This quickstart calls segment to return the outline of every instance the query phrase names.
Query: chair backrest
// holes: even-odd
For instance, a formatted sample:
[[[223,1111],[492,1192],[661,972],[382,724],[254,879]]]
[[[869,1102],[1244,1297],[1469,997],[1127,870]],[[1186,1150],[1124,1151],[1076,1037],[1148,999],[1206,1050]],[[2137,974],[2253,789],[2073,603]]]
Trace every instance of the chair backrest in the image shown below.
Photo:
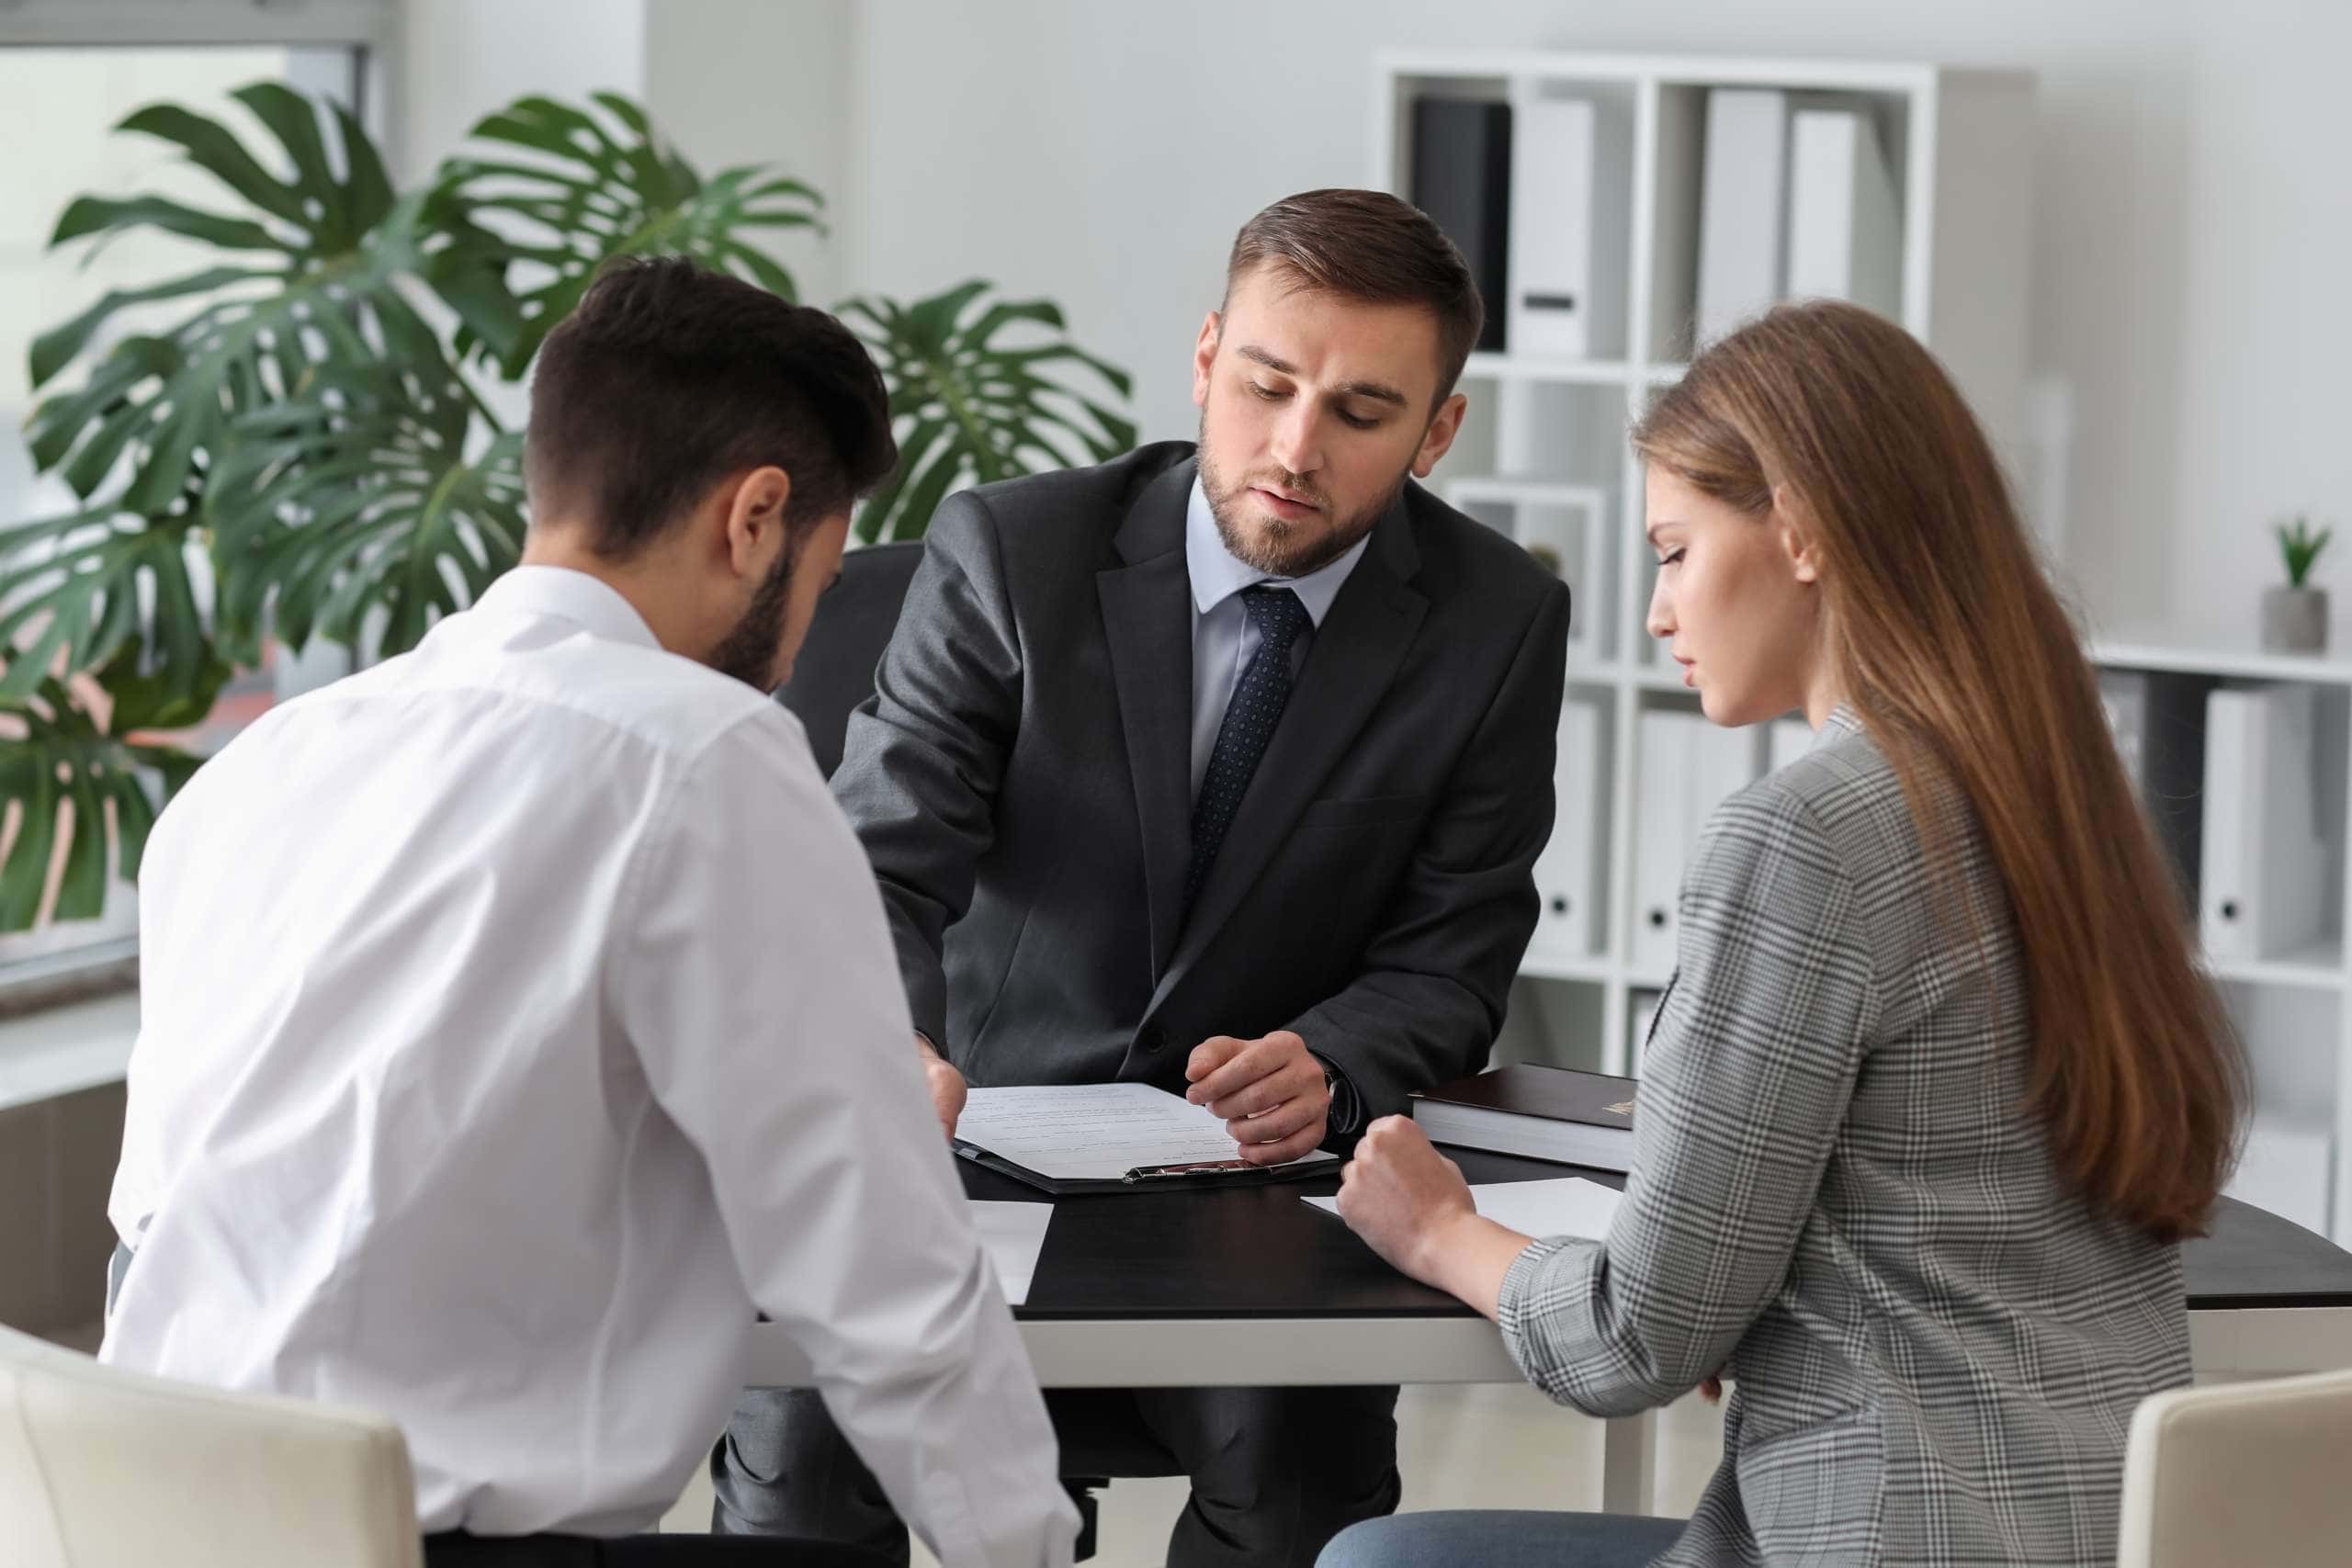
[[[0,1328],[0,1557],[12,1568],[266,1568],[298,1564],[338,1568],[422,1568],[413,1474],[400,1430],[382,1416],[283,1399],[211,1390],[112,1368],[6,1328]]]
[[[796,662],[793,678],[775,696],[801,720],[820,768],[829,779],[840,762],[846,724],[852,710],[873,692],[876,667],[895,628],[907,591],[923,551],[920,540],[866,546],[844,553],[840,581],[823,597]]]
[[[2119,1568],[2206,1568],[2217,1564],[2261,1564],[2265,1568],[2337,1568],[2352,1560],[2352,1372],[2339,1372],[2177,1390],[2149,1397],[2136,1411],[2129,1437],[2119,1543]]]

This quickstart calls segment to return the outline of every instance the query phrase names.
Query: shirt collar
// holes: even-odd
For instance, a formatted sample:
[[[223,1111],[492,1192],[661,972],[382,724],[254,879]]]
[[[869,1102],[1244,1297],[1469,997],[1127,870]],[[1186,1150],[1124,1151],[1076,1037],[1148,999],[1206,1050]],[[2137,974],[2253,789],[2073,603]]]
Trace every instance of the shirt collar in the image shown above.
[[[1186,559],[1195,610],[1204,616],[1227,598],[1244,589],[1267,581],[1289,587],[1306,606],[1312,625],[1318,628],[1336,596],[1370,543],[1369,533],[1331,562],[1302,577],[1288,580],[1268,574],[1235,558],[1225,547],[1201,480],[1196,475],[1191,491],[1186,525]]]
[[[496,580],[475,604],[476,611],[554,616],[573,622],[593,636],[659,649],[660,642],[637,609],[616,590],[594,575],[566,568],[521,564]]]

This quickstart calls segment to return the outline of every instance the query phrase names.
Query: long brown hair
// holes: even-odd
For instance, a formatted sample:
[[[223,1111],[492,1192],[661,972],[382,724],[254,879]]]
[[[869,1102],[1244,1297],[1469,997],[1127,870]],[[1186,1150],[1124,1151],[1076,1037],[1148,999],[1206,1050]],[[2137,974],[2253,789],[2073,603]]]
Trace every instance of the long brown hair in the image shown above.
[[[1706,494],[1758,517],[1772,511],[1776,489],[1820,554],[1826,649],[1849,703],[1900,776],[1932,864],[1951,833],[1929,805],[1941,780],[1956,783],[1973,812],[2007,890],[2029,979],[2033,1034],[2030,1097],[2061,1171],[2095,1207],[2165,1242],[2199,1234],[2233,1157],[2246,1082],[2244,1053],[2215,990],[2192,959],[2187,904],[2119,761],[2092,672],[2064,607],[2047,581],[1987,439],[1939,362],[1898,326],[1849,304],[1816,302],[1779,308],[1707,348],[1640,421],[1632,438],[1640,456]]]

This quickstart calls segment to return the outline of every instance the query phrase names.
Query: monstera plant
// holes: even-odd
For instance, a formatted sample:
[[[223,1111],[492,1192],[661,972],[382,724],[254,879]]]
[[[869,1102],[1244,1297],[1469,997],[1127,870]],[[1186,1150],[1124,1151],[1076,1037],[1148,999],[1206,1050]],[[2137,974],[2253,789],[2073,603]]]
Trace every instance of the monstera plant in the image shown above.
[[[374,657],[403,651],[517,560],[526,523],[519,434],[499,419],[486,389],[525,378],[539,343],[616,257],[682,254],[794,299],[794,278],[758,242],[769,231],[822,228],[821,195],[760,165],[702,175],[622,96],[598,94],[585,107],[529,96],[488,118],[420,189],[397,192],[362,128],[341,108],[266,82],[233,94],[263,135],[175,105],[138,110],[119,130],[175,146],[219,188],[210,208],[150,195],[77,198],[59,219],[51,246],[99,248],[132,230],[159,230],[217,253],[184,275],[111,293],[35,341],[28,369],[40,400],[26,428],[35,467],[63,479],[80,503],[62,516],[0,525],[0,817],[12,824],[0,870],[0,932],[97,915],[111,876],[135,877],[148,827],[198,761],[171,739],[202,718],[234,670],[257,665],[268,641],[294,652],[319,639]],[[962,485],[1116,454],[1133,445],[1125,375],[1068,342],[1053,304],[997,299],[987,283],[967,282],[914,304],[859,298],[838,310],[867,339],[888,383],[903,458],[855,522],[862,540],[917,536],[943,496]],[[159,306],[187,309],[155,327]]]

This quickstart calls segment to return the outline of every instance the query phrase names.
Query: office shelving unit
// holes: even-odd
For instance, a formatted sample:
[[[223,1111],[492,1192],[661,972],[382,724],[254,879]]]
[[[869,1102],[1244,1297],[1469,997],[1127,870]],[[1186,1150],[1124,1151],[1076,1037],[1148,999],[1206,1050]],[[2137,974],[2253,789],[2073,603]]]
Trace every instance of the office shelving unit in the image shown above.
[[[1506,1053],[1615,1072],[1638,1072],[1637,1021],[1670,976],[1634,960],[1641,713],[1697,705],[1642,629],[1656,568],[1644,542],[1642,478],[1624,433],[1649,396],[1679,378],[1693,345],[1707,93],[1717,86],[1784,88],[1801,104],[1866,108],[1889,164],[1900,217],[1900,321],[1946,363],[2014,473],[2024,471],[2031,113],[2030,77],[1926,64],[1542,52],[1385,53],[1375,62],[1369,183],[1410,197],[1412,106],[1425,97],[1527,104],[1555,96],[1587,99],[1603,122],[1594,139],[1592,288],[1613,291],[1625,308],[1597,314],[1589,357],[1476,353],[1463,378],[1473,413],[1433,485],[1456,504],[1537,550],[1572,582],[1577,624],[1569,653],[1569,699],[1599,707],[1599,745],[1589,785],[1560,809],[1592,813],[1594,908],[1588,941],[1566,951],[1539,931],[1515,996]],[[2162,637],[2100,642],[2093,653],[2102,667],[2232,682],[2304,681],[2324,686],[2321,810],[2334,830],[2328,937],[2307,953],[2215,968],[2254,1055],[2261,1103],[2305,1124],[2325,1124],[2338,1151],[2330,1182],[2334,1234],[2352,1240],[2352,977],[2344,945],[2346,707],[2352,701],[2352,663],[2273,657],[2222,646],[2187,648]],[[1769,754],[1760,732],[1753,750],[1758,777]],[[1548,896],[1545,921],[1563,918]]]

